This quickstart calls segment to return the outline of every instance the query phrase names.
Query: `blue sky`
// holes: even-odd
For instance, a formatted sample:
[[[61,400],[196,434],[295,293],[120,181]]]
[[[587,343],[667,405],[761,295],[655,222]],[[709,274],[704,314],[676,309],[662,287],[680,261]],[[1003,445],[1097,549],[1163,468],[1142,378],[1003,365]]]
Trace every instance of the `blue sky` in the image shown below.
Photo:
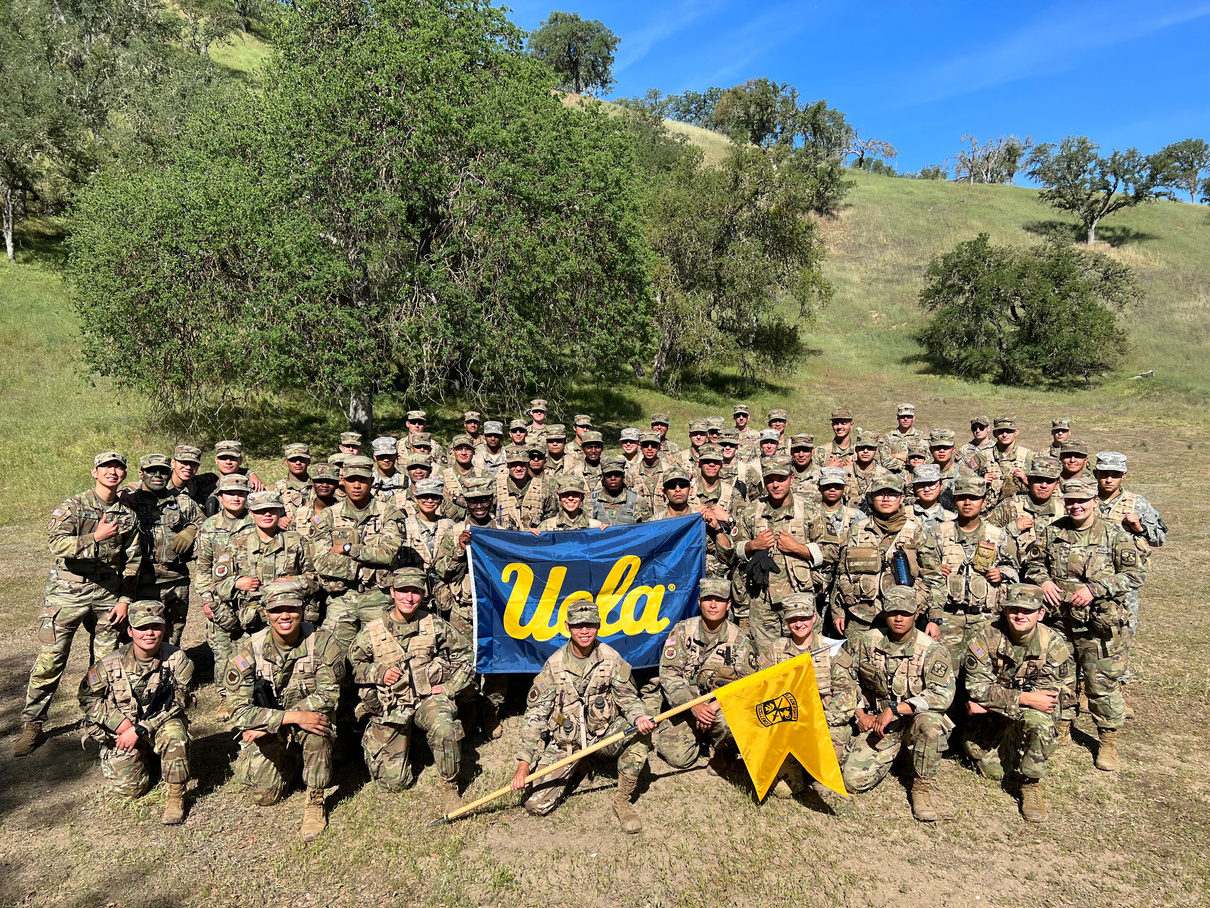
[[[617,83],[611,97],[642,95],[649,87],[675,93],[764,77],[795,85],[804,99],[827,98],[863,135],[889,140],[900,152],[898,167],[906,171],[946,160],[960,147],[962,134],[971,133],[981,141],[1010,133],[1055,143],[1068,134],[1087,135],[1107,149],[1135,146],[1147,154],[1181,138],[1210,136],[1210,2],[1173,2],[955,3],[886,4],[865,2],[755,4],[721,0],[654,2],[592,2],[554,6],[545,2],[511,3],[513,22],[532,30],[555,8],[602,21],[621,38],[614,70]]]

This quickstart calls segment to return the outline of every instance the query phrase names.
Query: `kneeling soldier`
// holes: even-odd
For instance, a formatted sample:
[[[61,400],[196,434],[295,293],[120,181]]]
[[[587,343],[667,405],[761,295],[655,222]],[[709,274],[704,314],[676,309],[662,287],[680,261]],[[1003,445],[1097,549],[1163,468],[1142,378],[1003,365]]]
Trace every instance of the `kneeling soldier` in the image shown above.
[[[442,777],[444,810],[447,814],[459,808],[458,780],[463,729],[458,719],[455,698],[473,681],[472,645],[446,621],[422,607],[426,596],[425,571],[419,567],[397,570],[392,577],[393,608],[381,618],[370,621],[359,632],[348,652],[355,683],[374,688],[378,707],[363,735],[364,756],[373,779],[392,792],[412,786],[415,778],[408,754],[413,723],[424,731]]]
[[[332,634],[303,621],[305,584],[290,577],[269,583],[261,602],[270,626],[246,638],[227,664],[224,678],[234,726],[243,732],[241,748],[234,767],[235,778],[250,792],[256,804],[267,806],[280,800],[301,768],[307,796],[301,833],[304,841],[314,841],[327,826],[324,797],[332,772],[333,717],[346,667],[343,650]]]
[[[114,793],[131,798],[141,796],[150,786],[149,762],[152,753],[159,756],[167,793],[162,822],[169,826],[184,822],[184,793],[190,774],[186,715],[194,666],[182,650],[165,641],[167,629],[164,603],[152,600],[139,600],[130,605],[127,616],[132,643],[106,656],[89,669],[79,688],[79,701],[85,716],[87,735],[100,743],[102,771]]]
[[[648,737],[656,725],[646,711],[631,678],[631,666],[611,647],[596,640],[601,621],[598,606],[592,602],[578,602],[567,607],[568,642],[548,659],[528,693],[525,721],[512,788],[521,791],[532,766],[538,770],[633,725],[638,731],[598,751],[604,757],[618,756],[618,783],[612,809],[627,834],[641,831],[641,819],[630,803],[650,748]],[[536,781],[522,804],[532,816],[550,813],[574,784],[578,760]]]
[[[968,644],[964,657],[971,726],[963,744],[983,775],[996,780],[1004,777],[1003,755],[1019,763],[1023,817],[1030,822],[1044,822],[1049,809],[1039,788],[1050,758],[1057,748],[1056,722],[1062,711],[1076,705],[1074,658],[1061,633],[1040,623],[1045,614],[1045,600],[1040,586],[1017,584],[1010,587],[999,618]]]

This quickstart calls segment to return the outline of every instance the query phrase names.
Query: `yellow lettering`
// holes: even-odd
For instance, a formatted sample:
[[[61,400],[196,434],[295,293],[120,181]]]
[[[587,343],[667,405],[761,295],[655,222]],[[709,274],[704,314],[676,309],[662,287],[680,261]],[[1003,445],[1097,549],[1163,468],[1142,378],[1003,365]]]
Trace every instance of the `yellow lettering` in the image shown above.
[[[532,636],[536,640],[543,641],[551,639],[558,630],[558,625],[551,626],[553,606],[559,596],[559,588],[566,573],[566,568],[557,568],[552,571],[536,609],[528,622],[522,623],[522,619],[533,584],[534,576],[532,569],[523,563],[509,563],[501,573],[501,581],[506,584],[516,578],[516,583],[510,593],[503,620],[505,632],[514,639],[525,639]]]
[[[623,632],[630,636],[646,633],[657,634],[663,631],[670,623],[669,619],[660,617],[665,588],[662,584],[654,587],[640,586],[630,591],[623,603],[622,611],[623,621]],[[635,615],[639,598],[645,598],[643,613],[636,619]]]
[[[622,614],[618,615],[617,620],[611,620],[610,615],[624,597],[637,575],[641,564],[640,559],[636,556],[631,555],[620,558],[611,569],[596,600],[601,615],[602,625],[598,635],[605,637],[623,631],[623,623]]]

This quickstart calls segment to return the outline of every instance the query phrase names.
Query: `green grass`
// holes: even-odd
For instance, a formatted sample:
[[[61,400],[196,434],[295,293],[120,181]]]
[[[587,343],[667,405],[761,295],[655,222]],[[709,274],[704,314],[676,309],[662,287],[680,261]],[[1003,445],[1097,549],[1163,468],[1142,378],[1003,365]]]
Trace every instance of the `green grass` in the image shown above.
[[[213,61],[228,70],[252,82],[258,82],[257,70],[268,57],[271,51],[271,45],[257,34],[254,29],[246,33],[236,33],[210,48],[210,56]]]

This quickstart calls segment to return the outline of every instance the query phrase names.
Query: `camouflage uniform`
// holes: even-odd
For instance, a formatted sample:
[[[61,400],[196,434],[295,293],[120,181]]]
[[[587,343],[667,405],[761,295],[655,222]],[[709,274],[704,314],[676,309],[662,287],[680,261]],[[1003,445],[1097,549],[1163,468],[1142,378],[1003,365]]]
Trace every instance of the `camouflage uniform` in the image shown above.
[[[222,577],[215,576],[211,588],[211,608],[217,623],[235,638],[263,627],[265,620],[261,607],[263,595],[269,584],[278,579],[289,576],[298,578],[307,588],[305,616],[307,621],[317,620],[319,610],[313,595],[318,588],[318,581],[307,543],[300,535],[292,530],[279,530],[268,540],[262,539],[255,525],[248,525],[228,537],[226,550],[230,555]],[[236,589],[235,582],[243,576],[255,577],[262,582],[255,592]]]
[[[652,508],[647,497],[634,490],[623,487],[620,495],[612,496],[602,487],[596,487],[591,494],[589,504],[591,516],[595,519],[610,525],[628,525],[646,522],[652,518]]]
[[[191,549],[179,554],[173,547],[175,537],[191,532],[196,538],[206,518],[201,508],[186,495],[168,493],[160,497],[146,488],[122,495],[124,502],[135,512],[139,525],[143,553],[139,587],[136,594],[139,599],[156,600],[164,603],[168,622],[166,639],[174,645],[179,645],[187,620],[190,590],[189,562],[192,558]]]
[[[314,492],[310,479],[300,480],[291,474],[284,479],[277,481],[272,488],[281,496],[286,515],[291,521],[291,529],[296,529],[296,515],[299,510],[311,504],[314,498]]]
[[[206,624],[207,643],[212,652],[217,673],[232,655],[234,642],[244,634],[236,613],[216,611],[218,605],[213,586],[231,575],[232,549],[232,538],[241,531],[252,526],[252,519],[247,511],[235,518],[221,512],[206,519],[195,543],[197,571],[194,583],[195,589],[203,605],[210,608],[213,618],[208,618]],[[224,689],[219,685],[220,697],[225,695]]]
[[[1003,528],[1011,538],[1018,553],[1024,553],[1036,543],[1049,525],[1064,516],[1061,498],[1056,494],[1044,502],[1036,503],[1027,491],[1000,502],[991,513],[988,519],[994,525]],[[1033,521],[1033,526],[1025,531],[1017,527],[1017,520],[1028,515]]]
[[[518,486],[507,470],[497,475],[495,497],[500,522],[516,529],[536,529],[544,519],[553,515],[554,510],[549,492],[550,486],[544,477],[531,477],[523,487]]]
[[[1134,492],[1119,489],[1115,495],[1107,499],[1097,499],[1101,517],[1122,529],[1134,543],[1140,554],[1140,575],[1145,580],[1147,567],[1152,549],[1160,547],[1164,544],[1168,528],[1159,513],[1146,498]],[[1097,456],[1097,469],[1109,469],[1126,472],[1126,457],[1115,452],[1100,452]],[[1139,611],[1139,590],[1130,590],[1125,597],[1130,614],[1127,630],[1131,639],[1136,635]],[[1130,514],[1139,515],[1142,531],[1137,533],[1125,525],[1124,520]]]

